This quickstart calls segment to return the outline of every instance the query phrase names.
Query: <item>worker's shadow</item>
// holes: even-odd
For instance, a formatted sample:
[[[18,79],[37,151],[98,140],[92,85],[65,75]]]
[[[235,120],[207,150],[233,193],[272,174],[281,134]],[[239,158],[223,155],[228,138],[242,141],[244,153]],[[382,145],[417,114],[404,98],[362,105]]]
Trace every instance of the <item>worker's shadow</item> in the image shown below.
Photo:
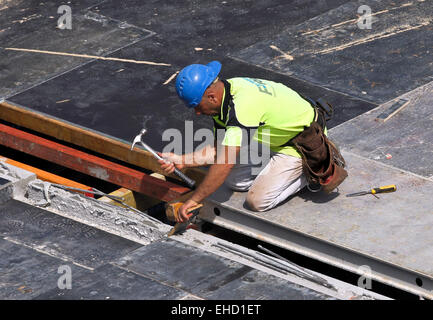
[[[289,197],[278,205],[277,207],[283,206],[294,198],[297,197],[304,199],[304,202],[322,203],[326,203],[331,201],[338,197],[340,194],[338,190],[333,192],[329,194],[322,192],[310,192],[307,188],[303,188],[302,190],[295,194]],[[218,189],[218,192],[215,192],[212,199],[220,203],[224,203],[228,201],[233,197],[234,191],[224,185]],[[235,202],[239,203],[239,207],[240,206],[247,210],[251,210],[246,203],[245,200],[247,192],[241,192],[235,191],[239,196]],[[237,202],[241,200],[241,203]]]
[[[293,197],[297,196],[305,200],[303,201],[305,202],[322,203],[326,203],[331,201],[340,196],[339,190],[331,192],[330,194],[326,194],[326,193],[321,191],[317,192],[312,192],[307,189],[308,188],[303,188],[302,190],[288,199],[289,200]]]
[[[338,197],[341,194],[337,191],[338,192],[333,192],[329,194],[325,194],[324,192],[312,192],[310,191],[306,188],[302,189],[302,190],[283,201],[274,208],[277,208],[283,206],[292,200],[293,198],[298,197],[304,199],[304,202],[311,202],[319,204],[324,203],[330,202],[331,201]],[[248,208],[244,202],[244,208],[248,209]]]
[[[304,199],[304,202],[311,202],[319,204],[329,202],[340,196],[340,194],[337,190],[329,194],[327,194],[323,192],[312,192],[307,189],[308,188],[303,188],[302,190],[283,201],[274,208],[277,208],[283,206],[289,202],[294,198],[298,197]],[[244,208],[248,210],[248,206],[244,203]]]
[[[216,201],[220,203],[224,203],[230,200],[234,192],[234,191],[224,184],[211,196],[212,200]]]

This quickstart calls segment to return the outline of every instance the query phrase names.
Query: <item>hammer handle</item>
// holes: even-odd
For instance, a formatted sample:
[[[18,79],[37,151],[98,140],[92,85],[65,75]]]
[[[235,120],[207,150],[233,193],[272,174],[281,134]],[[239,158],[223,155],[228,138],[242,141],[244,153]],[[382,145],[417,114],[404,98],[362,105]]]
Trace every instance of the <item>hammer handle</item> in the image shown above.
[[[195,187],[195,181],[186,176],[184,173],[179,170],[176,167],[174,173],[187,184],[190,189],[194,189]],[[152,148],[142,141],[141,142],[141,143],[145,149],[151,153],[156,159],[166,161],[156,153]]]
[[[174,173],[186,183],[190,189],[194,189],[195,187],[195,181],[188,177],[181,171],[179,169],[175,168]]]

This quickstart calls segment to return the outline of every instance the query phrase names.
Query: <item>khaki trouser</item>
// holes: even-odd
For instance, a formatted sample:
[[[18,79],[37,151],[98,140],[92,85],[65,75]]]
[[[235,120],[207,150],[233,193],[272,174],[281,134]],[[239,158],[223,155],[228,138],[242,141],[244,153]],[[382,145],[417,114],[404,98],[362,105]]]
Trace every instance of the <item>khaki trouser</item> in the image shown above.
[[[230,173],[225,182],[228,187],[235,191],[248,191],[246,199],[246,203],[251,210],[256,211],[266,211],[276,206],[280,203],[306,186],[307,181],[302,171],[302,159],[280,153],[272,153],[270,158],[257,176],[251,173],[258,170],[252,170],[252,168],[261,168],[263,164],[255,165],[251,163],[245,164],[236,164]]]

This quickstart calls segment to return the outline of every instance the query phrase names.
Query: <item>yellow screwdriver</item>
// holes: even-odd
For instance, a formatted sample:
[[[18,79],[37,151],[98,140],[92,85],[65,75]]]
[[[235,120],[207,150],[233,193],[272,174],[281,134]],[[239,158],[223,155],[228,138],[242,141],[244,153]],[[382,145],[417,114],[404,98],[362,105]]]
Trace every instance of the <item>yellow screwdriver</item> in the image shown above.
[[[396,191],[396,186],[394,185],[389,185],[387,186],[380,187],[378,188],[374,188],[370,190],[366,191],[359,192],[350,194],[347,194],[346,197],[351,197],[364,195],[368,194],[372,194],[374,195],[380,193],[385,193],[392,192]]]

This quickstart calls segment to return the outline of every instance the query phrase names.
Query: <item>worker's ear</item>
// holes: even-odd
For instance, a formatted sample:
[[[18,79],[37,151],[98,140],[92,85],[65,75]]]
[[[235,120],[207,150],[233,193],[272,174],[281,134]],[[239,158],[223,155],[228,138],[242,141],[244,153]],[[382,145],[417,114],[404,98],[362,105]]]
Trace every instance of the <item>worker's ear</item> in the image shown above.
[[[214,90],[210,90],[208,89],[205,93],[207,98],[209,102],[213,104],[217,103],[217,99],[216,92]]]
[[[218,89],[216,85],[214,84],[212,84],[205,92],[206,97],[207,97],[209,102],[215,105],[219,105],[218,106],[222,103],[221,102],[218,97],[219,97],[218,93]]]

